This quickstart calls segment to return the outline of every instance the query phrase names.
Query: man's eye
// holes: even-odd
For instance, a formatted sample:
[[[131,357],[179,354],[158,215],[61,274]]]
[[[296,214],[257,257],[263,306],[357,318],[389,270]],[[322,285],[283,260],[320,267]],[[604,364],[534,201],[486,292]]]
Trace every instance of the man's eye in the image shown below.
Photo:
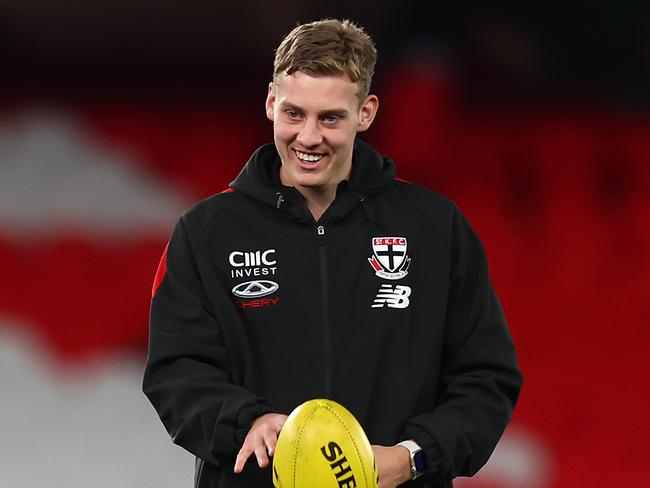
[[[287,116],[291,119],[294,119],[299,118],[300,114],[296,111],[292,110],[287,110],[286,112]]]
[[[328,123],[333,123],[339,120],[340,117],[336,115],[331,114],[329,115],[325,115],[322,120]]]

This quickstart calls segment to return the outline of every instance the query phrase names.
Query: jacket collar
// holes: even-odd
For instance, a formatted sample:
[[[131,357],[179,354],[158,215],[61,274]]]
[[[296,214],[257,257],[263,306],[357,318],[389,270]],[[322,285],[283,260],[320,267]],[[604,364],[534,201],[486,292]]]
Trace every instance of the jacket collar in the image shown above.
[[[288,212],[294,219],[312,221],[311,216],[306,208],[303,197],[295,188],[282,185],[279,176],[281,161],[274,144],[266,144],[255,151],[235,180],[230,183],[230,187],[266,204]],[[362,205],[370,217],[372,213],[368,208],[367,201],[383,187],[393,181],[395,176],[395,167],[391,160],[380,155],[373,147],[357,138],[354,145],[352,167],[349,181],[343,181],[338,185],[335,203],[337,209],[329,209],[327,213],[340,217],[349,212],[358,205]]]

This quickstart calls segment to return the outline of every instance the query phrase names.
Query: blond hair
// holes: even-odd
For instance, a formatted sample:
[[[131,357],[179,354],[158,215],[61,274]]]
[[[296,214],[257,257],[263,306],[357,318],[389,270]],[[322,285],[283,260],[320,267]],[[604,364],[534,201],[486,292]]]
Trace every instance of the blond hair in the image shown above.
[[[361,104],[369,92],[377,57],[377,51],[371,38],[364,30],[348,20],[325,19],[319,21],[298,25],[285,37],[277,49],[275,55],[273,80],[277,84],[281,75],[290,75],[298,71],[313,76],[338,75],[347,75],[352,82],[358,83],[357,96]]]

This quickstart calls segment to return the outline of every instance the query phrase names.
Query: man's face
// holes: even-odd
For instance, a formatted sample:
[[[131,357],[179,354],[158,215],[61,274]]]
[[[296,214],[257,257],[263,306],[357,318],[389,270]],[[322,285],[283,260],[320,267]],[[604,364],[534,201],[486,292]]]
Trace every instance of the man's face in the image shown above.
[[[347,75],[314,77],[301,72],[290,75],[282,75],[276,84],[271,82],[266,102],[267,117],[274,122],[274,142],[283,163],[279,174],[284,185],[293,186],[307,197],[315,192],[333,195],[339,182],[349,177],[351,168],[353,145],[356,133],[367,129],[372,122],[378,106],[377,96],[369,95],[360,107],[357,95],[357,83],[351,82]]]

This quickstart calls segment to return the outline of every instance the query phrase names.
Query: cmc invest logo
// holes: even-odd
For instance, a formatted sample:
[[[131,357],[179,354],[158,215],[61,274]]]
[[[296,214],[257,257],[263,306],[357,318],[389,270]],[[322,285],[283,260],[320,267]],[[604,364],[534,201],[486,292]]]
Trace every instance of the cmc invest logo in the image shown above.
[[[236,267],[263,266],[273,266],[278,262],[272,257],[275,253],[275,249],[269,249],[264,251],[254,251],[252,252],[236,251],[231,252],[229,256],[229,262],[231,266]]]

